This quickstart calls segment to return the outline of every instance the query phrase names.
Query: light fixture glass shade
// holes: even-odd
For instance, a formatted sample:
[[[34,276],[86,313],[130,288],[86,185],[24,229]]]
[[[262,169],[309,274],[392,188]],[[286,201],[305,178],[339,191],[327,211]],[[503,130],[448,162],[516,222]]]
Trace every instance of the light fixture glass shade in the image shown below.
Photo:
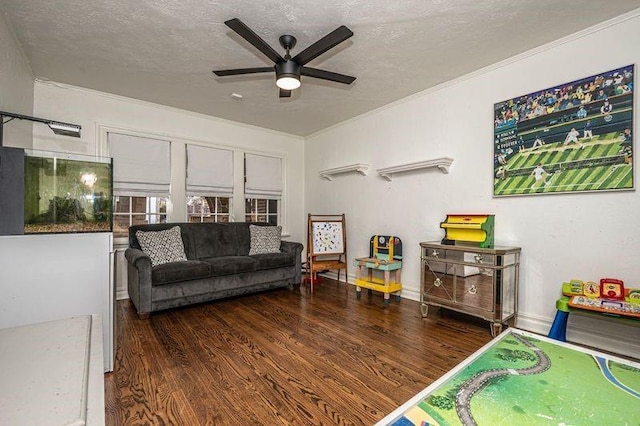
[[[276,84],[278,87],[284,90],[292,90],[296,89],[300,87],[301,83],[299,79],[292,76],[282,76],[277,79]]]

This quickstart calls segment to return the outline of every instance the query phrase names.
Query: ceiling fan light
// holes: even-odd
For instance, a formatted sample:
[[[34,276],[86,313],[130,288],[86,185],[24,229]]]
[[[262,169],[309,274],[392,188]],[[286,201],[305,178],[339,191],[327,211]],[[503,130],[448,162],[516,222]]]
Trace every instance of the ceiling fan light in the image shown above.
[[[298,77],[294,75],[282,75],[277,78],[276,85],[280,88],[284,90],[294,90],[300,87],[301,83]]]

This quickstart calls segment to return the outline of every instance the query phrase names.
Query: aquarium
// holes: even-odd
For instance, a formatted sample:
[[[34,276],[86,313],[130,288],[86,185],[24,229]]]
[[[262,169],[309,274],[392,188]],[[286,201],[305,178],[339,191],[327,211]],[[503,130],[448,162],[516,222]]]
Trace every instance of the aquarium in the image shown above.
[[[31,150],[25,150],[24,165],[24,234],[54,233],[112,232],[112,159],[107,157],[99,157]]]

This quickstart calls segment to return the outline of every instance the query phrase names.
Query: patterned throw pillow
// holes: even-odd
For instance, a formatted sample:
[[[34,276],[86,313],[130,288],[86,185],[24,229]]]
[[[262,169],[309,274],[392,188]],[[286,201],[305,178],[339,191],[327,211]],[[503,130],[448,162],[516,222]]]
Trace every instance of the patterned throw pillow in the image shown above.
[[[137,231],[136,236],[143,252],[149,256],[151,260],[152,266],[155,266],[170,262],[185,261],[187,260],[179,226],[175,226],[169,229],[161,231]]]
[[[249,255],[273,253],[280,253],[281,237],[281,226],[262,226],[250,225],[250,250]]]

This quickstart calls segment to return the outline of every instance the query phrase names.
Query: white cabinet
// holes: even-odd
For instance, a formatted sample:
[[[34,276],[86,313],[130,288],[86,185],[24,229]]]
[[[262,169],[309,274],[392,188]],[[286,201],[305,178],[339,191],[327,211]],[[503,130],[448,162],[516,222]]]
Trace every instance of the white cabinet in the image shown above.
[[[80,233],[78,234],[61,234],[0,236],[0,322],[0,329],[5,328],[83,315],[100,314],[102,318],[102,326],[104,357],[104,371],[113,370],[113,302],[114,298],[112,238],[112,233]]]

